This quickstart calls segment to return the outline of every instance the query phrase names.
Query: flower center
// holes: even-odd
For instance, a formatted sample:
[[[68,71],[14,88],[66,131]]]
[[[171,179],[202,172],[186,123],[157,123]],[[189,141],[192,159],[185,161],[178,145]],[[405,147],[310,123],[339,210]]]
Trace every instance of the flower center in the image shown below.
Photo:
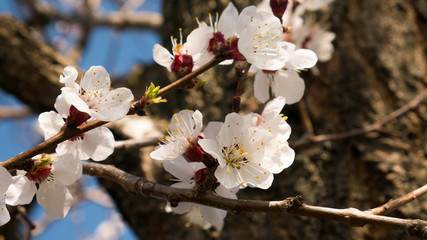
[[[222,152],[226,161],[228,166],[239,169],[251,160],[250,157],[248,160],[247,156],[248,154],[245,150],[242,145],[239,145],[239,143],[237,143],[233,145],[228,147],[223,147]]]
[[[40,183],[44,181],[48,181],[51,180],[51,172],[52,166],[51,168],[52,163],[50,158],[43,156],[42,157],[42,158],[38,160],[34,160],[33,164],[31,168],[27,173],[26,175],[28,179],[35,182]]]

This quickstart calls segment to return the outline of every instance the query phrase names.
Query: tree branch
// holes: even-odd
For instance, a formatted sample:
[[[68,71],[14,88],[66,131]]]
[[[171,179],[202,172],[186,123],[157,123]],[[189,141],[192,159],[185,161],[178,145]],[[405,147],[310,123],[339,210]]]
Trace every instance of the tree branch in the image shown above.
[[[419,197],[427,193],[427,184],[409,193],[394,200],[390,200],[385,204],[380,206],[373,209],[367,210],[367,212],[377,215],[386,215],[393,211],[397,208],[409,202],[414,200]]]
[[[384,124],[388,123],[392,120],[397,118],[412,109],[418,106],[427,96],[427,90],[424,90],[412,100],[406,104],[374,123],[363,128],[355,129],[340,133],[327,134],[319,135],[315,135],[309,136],[305,135],[299,139],[294,143],[290,144],[293,149],[298,148],[316,143],[327,141],[336,140],[341,140],[375,131],[381,131]]]
[[[77,23],[82,25],[103,26],[109,26],[119,28],[144,28],[157,29],[163,25],[163,17],[160,13],[146,12],[130,12],[121,11],[105,14],[99,14],[94,11],[90,14],[86,14],[83,12],[76,11],[75,13],[69,14],[60,13],[51,6],[45,4],[41,4],[37,1],[29,0],[23,0],[35,16],[42,19],[55,20],[62,20],[68,22]]]
[[[332,220],[345,223],[351,226],[356,226],[361,227],[367,224],[382,226],[399,229],[409,229],[413,230],[416,225],[420,230],[427,225],[427,221],[422,220],[402,219],[377,215],[351,208],[343,209],[338,209],[308,205],[302,203],[302,196],[288,198],[282,201],[237,200],[224,198],[209,191],[201,193],[190,189],[180,189],[169,187],[152,182],[125,172],[110,165],[104,165],[96,163],[84,162],[83,167],[84,174],[106,178],[120,184],[126,191],[157,198],[168,201],[172,206],[176,206],[180,202],[192,202],[222,209],[235,214],[239,214],[245,212],[280,212],[288,214]]]

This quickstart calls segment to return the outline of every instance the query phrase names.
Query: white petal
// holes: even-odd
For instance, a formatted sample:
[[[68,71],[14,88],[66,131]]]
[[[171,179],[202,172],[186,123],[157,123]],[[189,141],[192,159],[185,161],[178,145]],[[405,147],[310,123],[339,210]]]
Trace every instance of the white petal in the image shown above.
[[[6,203],[10,205],[16,206],[17,205],[29,204],[32,200],[34,196],[37,191],[37,189],[34,183],[29,180],[26,176],[20,175],[18,175],[13,177],[13,182],[10,186],[6,193]]]
[[[254,164],[249,163],[240,169],[240,174],[242,178],[245,183],[246,184],[252,187],[255,187],[263,189],[268,189],[271,185],[273,181],[273,174],[267,170],[264,169]]]
[[[230,167],[229,167],[224,164],[226,166],[222,167],[221,165],[217,167],[217,168],[214,174],[217,179],[224,187],[229,188],[233,188],[238,186],[244,183],[240,176],[237,172],[236,168]]]
[[[241,33],[247,26],[251,21],[251,17],[254,17],[256,14],[257,8],[254,6],[249,6],[245,8],[244,8],[240,14],[238,19],[237,28],[236,32],[240,35]]]
[[[53,219],[59,219],[64,218],[67,214],[71,206],[73,197],[67,188],[63,184],[58,181],[50,181],[48,182],[44,182],[40,184],[39,189],[37,193],[37,199],[38,203],[44,207],[46,212],[47,216]]]
[[[81,160],[85,160],[89,158],[90,158],[82,149],[82,141],[81,139],[77,139],[73,141],[68,140],[58,144],[55,150],[57,153],[61,155],[70,154],[77,158]]]
[[[294,150],[289,147],[287,143],[278,146],[276,153],[271,157],[271,161],[267,161],[263,164],[264,168],[268,169],[270,172],[275,174],[279,173],[283,171],[283,169],[288,168],[293,163],[295,158],[295,154]]]
[[[266,121],[271,120],[272,120],[278,116],[281,112],[286,103],[286,99],[284,97],[280,96],[277,97],[270,101],[266,104],[263,111],[261,115]]]
[[[150,157],[155,160],[160,161],[171,160],[176,158],[182,155],[185,151],[185,146],[184,146],[179,142],[169,142],[169,143],[158,146],[154,151],[150,153]]]
[[[78,86],[75,82],[78,76],[78,72],[75,68],[74,66],[68,66],[63,69],[63,77],[61,74],[60,78],[60,82],[65,84],[65,87],[74,87]]]
[[[237,199],[236,193],[238,190],[238,188],[234,189],[230,189],[226,188],[222,185],[221,184],[215,189],[215,193],[216,193],[220,196],[226,198],[233,199]]]
[[[178,135],[182,135],[191,140],[197,137],[199,134],[202,128],[203,124],[202,119],[203,121],[203,117],[200,111],[195,111],[195,112],[191,110],[186,109],[188,110],[183,110],[173,115],[171,119],[172,124],[171,129],[172,127],[172,133],[173,133],[175,129],[178,133]]]
[[[111,85],[111,81],[108,73],[103,66],[93,66],[89,68],[89,69],[85,74],[81,82],[81,88],[82,88],[87,92],[95,92],[104,89],[109,90]]]
[[[64,125],[65,123],[61,116],[57,113],[52,111],[48,112],[45,112],[40,114],[38,118],[39,127],[43,130],[45,140],[46,140],[52,137],[57,134]]]
[[[224,210],[206,206],[200,205],[200,212],[204,220],[215,226],[222,226],[223,224],[224,219],[228,213]]]
[[[10,216],[8,211],[6,207],[5,200],[4,196],[0,196],[0,226],[2,226],[8,222],[10,221]]]
[[[100,96],[98,99],[99,103],[96,109],[94,107],[91,116],[97,119],[103,121],[113,121],[121,119],[126,116],[129,111],[130,103],[134,98],[132,92],[127,88],[119,88],[104,94],[102,98]]]
[[[87,132],[83,139],[82,144],[82,151],[86,153],[92,160],[97,161],[101,161],[105,159],[113,153],[114,149],[115,142],[114,137],[110,130],[105,127],[99,127]]]
[[[68,155],[60,155],[57,161],[54,162],[52,168],[52,173],[54,174],[55,182],[56,180],[67,186],[70,185],[79,179],[82,175],[82,164],[80,160],[81,159],[76,158],[72,155],[70,154],[66,154]]]
[[[292,53],[291,52],[288,62],[286,63],[286,67],[293,70],[300,70],[304,69],[311,68],[316,64],[318,59],[317,58],[316,53],[310,50],[306,49],[299,49]]]
[[[1,195],[6,192],[9,187],[9,186],[12,182],[12,177],[8,171],[7,170],[7,169],[2,166],[0,166],[0,195]]]
[[[172,211],[178,214],[182,214],[187,212],[190,211],[194,203],[184,202],[180,202],[177,207],[172,207]],[[175,188],[186,189],[190,189],[195,186],[194,185],[187,182],[179,182],[181,183],[172,184],[171,187]]]
[[[237,25],[238,20],[239,16],[238,11],[232,3],[231,1],[226,8],[224,10],[221,15],[219,19],[218,26],[218,31],[222,33],[223,34],[225,39],[227,39],[235,35],[236,35]]]
[[[245,122],[244,118],[233,112],[234,113],[227,114],[225,121],[220,130],[218,134],[218,138],[221,145],[224,146],[230,146],[239,141],[241,133],[241,129],[245,129]]]
[[[173,61],[173,56],[167,49],[162,46],[156,43],[153,49],[153,58],[155,62],[162,66],[167,68],[169,72],[170,70],[171,72],[171,65]]]
[[[263,103],[267,101],[270,97],[269,91],[270,85],[270,74],[266,74],[261,71],[257,71],[259,72],[255,75],[254,84],[254,95],[259,101]]]
[[[214,37],[213,36],[213,32],[212,28],[207,26],[207,24],[203,22],[204,23],[200,23],[199,27],[192,31],[188,36],[185,44],[184,45],[183,50],[187,50],[189,54],[193,56],[201,53],[207,50],[210,38]],[[169,69],[172,62],[170,62],[168,66]],[[167,53],[171,56],[169,52],[165,49]],[[156,61],[158,63],[163,66],[165,65],[163,65]],[[194,56],[192,60],[195,60]]]
[[[298,73],[294,71],[290,70],[281,70],[276,72],[272,86],[272,90],[275,96],[283,96],[288,104],[292,104],[298,102],[303,96],[305,88],[305,84],[303,79],[299,77]]]
[[[190,164],[186,161],[184,157],[180,156],[170,161],[164,161],[163,164],[164,169],[175,177],[183,181],[188,181],[192,178],[194,177],[195,172]]]
[[[216,139],[216,137],[220,129],[223,124],[222,122],[218,122],[212,121],[208,123],[204,131],[205,138],[214,139]]]
[[[221,166],[224,166],[226,163],[225,158],[224,160],[223,155],[221,152],[222,147],[219,144],[217,140],[213,139],[202,139],[198,141],[199,144],[205,152],[209,154],[216,159]]]
[[[61,116],[61,117],[66,118],[69,114],[69,110],[71,105],[72,105],[78,109],[79,111],[91,114],[91,112],[88,105],[81,99],[74,89],[70,88],[62,88],[61,90],[62,94],[57,97],[55,104],[55,108]]]

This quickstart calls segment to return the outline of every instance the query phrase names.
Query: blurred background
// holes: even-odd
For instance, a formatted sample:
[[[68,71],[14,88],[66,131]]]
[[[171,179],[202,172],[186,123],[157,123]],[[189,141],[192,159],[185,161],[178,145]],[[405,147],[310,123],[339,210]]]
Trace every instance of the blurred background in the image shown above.
[[[293,131],[290,141],[296,152],[296,159],[292,166],[276,176],[272,186],[269,190],[246,189],[239,192],[238,197],[243,199],[280,200],[289,196],[302,195],[308,204],[338,208],[352,207],[364,210],[378,206],[424,185],[427,181],[427,109],[425,101],[403,115],[384,125],[382,130],[336,140],[316,143],[306,140],[315,135],[335,133],[346,133],[354,129],[361,129],[378,121],[425,91],[427,82],[427,3],[423,0],[398,0],[358,1],[344,0],[331,3],[320,12],[313,15],[325,28],[335,33],[334,51],[330,60],[317,64],[317,71],[302,72],[307,87],[302,103],[285,106],[284,112]],[[154,63],[151,55],[154,44],[159,43],[170,49],[170,35],[179,36],[178,28],[183,28],[184,37],[197,26],[196,18],[207,21],[209,13],[222,12],[229,0],[170,0],[166,1],[146,0],[1,0],[0,5],[0,120],[1,143],[0,162],[8,159],[43,141],[37,129],[37,117],[40,112],[53,110],[53,104],[60,91],[59,76],[66,65],[75,65],[82,73],[93,65],[103,65],[110,74],[114,87],[124,86],[132,89],[135,98],[140,98],[150,82],[163,86],[177,78]],[[43,208],[35,204],[27,209],[30,219],[37,227],[31,233],[34,239],[299,239],[410,239],[401,231],[377,227],[352,228],[340,223],[295,216],[285,216],[279,213],[247,213],[237,216],[228,214],[221,232],[187,224],[182,216],[164,212],[165,202],[128,193],[115,183],[90,177],[85,177],[70,188],[76,201],[65,220],[51,221],[45,217]],[[185,108],[202,110],[205,124],[209,121],[222,121],[225,115],[231,111],[231,104],[236,85],[233,66],[220,66],[198,77],[207,82],[201,89],[181,90],[165,96],[169,103],[150,106],[146,113],[156,124],[144,117],[128,117],[122,121],[107,125],[113,130],[116,140],[141,139],[159,135],[167,126],[171,114]],[[164,172],[160,164],[151,160],[148,155],[153,147],[116,152],[105,162],[136,175],[168,185],[170,176]],[[427,197],[423,196],[389,214],[401,218],[427,218]],[[22,239],[28,236],[28,222],[23,219],[22,214],[17,214],[15,219],[0,229],[0,233],[7,239]],[[259,112],[263,106],[253,97],[252,76],[246,82],[242,102],[242,112]],[[240,12],[244,7],[261,2],[251,0],[232,0]]]

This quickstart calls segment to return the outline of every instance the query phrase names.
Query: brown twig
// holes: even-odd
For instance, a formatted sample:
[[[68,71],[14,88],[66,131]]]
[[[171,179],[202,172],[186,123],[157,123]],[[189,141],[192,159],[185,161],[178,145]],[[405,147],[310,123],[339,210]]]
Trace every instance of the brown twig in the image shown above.
[[[134,139],[121,141],[116,141],[115,146],[114,152],[119,152],[128,151],[145,147],[150,146],[154,146],[158,144],[159,142],[159,138],[155,137],[151,137],[153,138],[136,139],[138,140]]]
[[[83,165],[83,170],[85,174],[106,178],[120,184],[126,191],[133,192],[144,196],[148,196],[158,198],[169,201],[172,206],[176,206],[179,202],[192,202],[226,210],[232,213],[237,214],[244,212],[280,212],[287,214],[312,217],[337,221],[345,223],[351,226],[362,226],[368,224],[383,226],[405,230],[413,226],[427,226],[427,221],[422,220],[402,219],[376,215],[353,208],[343,209],[338,209],[302,204],[302,196],[288,198],[282,201],[238,200],[223,198],[213,193],[208,191],[204,194],[200,194],[190,189],[181,189],[173,188],[158,184],[130,174],[114,167],[110,165],[105,165],[94,163],[85,162]]]
[[[427,193],[427,184],[405,195],[393,200],[388,201],[387,203],[378,207],[368,210],[366,211],[372,214],[379,215],[386,215],[393,211],[397,208],[409,202],[414,200],[419,197]]]
[[[158,95],[159,96],[163,96],[172,91],[178,89],[182,86],[186,84],[189,80],[193,79],[202,73],[206,71],[212,67],[218,64],[222,61],[225,60],[218,56],[215,56],[212,60],[207,63],[199,68],[183,77],[168,85],[159,90]]]
[[[233,98],[232,107],[232,111],[237,113],[240,111],[241,99],[241,95],[243,91],[244,83],[245,80],[249,71],[251,64],[247,63],[245,68],[243,72],[241,68],[241,67],[236,66],[235,69],[235,73],[238,78],[235,96]]]
[[[120,11],[101,15],[94,12],[92,16],[78,11],[72,14],[68,14],[60,13],[50,5],[41,4],[37,1],[31,0],[23,0],[34,15],[42,19],[55,20],[60,20],[85,25],[89,24],[95,26],[110,26],[118,28],[146,28],[157,29],[161,27],[163,23],[163,17],[160,13],[146,12],[132,12],[132,13]]]
[[[20,118],[28,116],[32,114],[30,109],[27,107],[22,107],[4,106],[0,106],[0,119],[7,118]]]
[[[373,124],[367,126],[363,128],[355,129],[340,133],[327,134],[310,136],[308,137],[304,136],[299,139],[294,143],[291,143],[292,148],[297,148],[310,145],[316,143],[327,141],[336,140],[341,140],[375,131],[381,131],[383,126],[383,125],[400,116],[412,109],[418,106],[427,96],[427,90],[425,90],[419,94],[419,95],[409,102]]]

